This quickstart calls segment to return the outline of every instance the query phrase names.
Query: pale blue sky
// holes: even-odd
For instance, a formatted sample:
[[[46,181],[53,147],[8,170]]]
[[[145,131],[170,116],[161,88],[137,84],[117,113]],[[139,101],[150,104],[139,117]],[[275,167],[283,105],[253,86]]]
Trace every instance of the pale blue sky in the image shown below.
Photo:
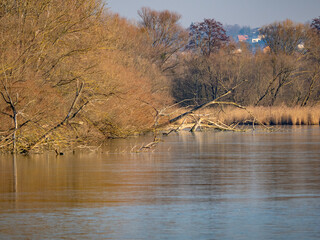
[[[296,22],[300,22],[304,23],[311,20],[316,17],[320,16],[320,0],[104,0],[112,11],[118,13],[123,17],[125,17],[131,20],[138,20],[137,10],[144,6],[157,10],[162,10],[166,9],[180,13],[182,16],[181,23],[184,27],[188,27],[193,22],[197,22],[201,21],[205,18],[213,18],[225,24],[238,24],[242,26],[247,25],[253,27],[257,27],[277,21],[281,21],[286,19],[290,19]]]

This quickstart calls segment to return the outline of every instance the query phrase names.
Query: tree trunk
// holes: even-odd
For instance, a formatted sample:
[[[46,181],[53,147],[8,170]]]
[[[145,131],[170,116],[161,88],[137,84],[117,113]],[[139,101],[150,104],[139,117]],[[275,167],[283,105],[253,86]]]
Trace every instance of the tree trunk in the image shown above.
[[[13,154],[15,154],[17,150],[17,134],[18,124],[17,113],[15,108],[13,105],[13,118],[14,126],[14,130],[12,138],[13,142]]]
[[[307,104],[314,89],[315,79],[316,81],[316,76],[317,75],[313,76],[311,83],[310,83],[308,91],[302,103],[301,104],[302,107],[307,105]]]

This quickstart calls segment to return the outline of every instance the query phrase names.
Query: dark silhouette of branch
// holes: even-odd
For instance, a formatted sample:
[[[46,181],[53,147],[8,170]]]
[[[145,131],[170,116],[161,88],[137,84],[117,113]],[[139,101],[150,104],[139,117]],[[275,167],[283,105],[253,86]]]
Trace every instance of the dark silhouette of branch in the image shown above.
[[[81,83],[79,87],[76,91],[75,97],[65,118],[55,126],[53,127],[44,134],[34,142],[31,144],[25,149],[24,150],[25,153],[27,153],[39,144],[44,140],[53,132],[57,129],[62,126],[69,120],[73,119],[89,102],[88,100],[84,103],[73,113],[76,104],[80,96],[84,86],[84,83]]]

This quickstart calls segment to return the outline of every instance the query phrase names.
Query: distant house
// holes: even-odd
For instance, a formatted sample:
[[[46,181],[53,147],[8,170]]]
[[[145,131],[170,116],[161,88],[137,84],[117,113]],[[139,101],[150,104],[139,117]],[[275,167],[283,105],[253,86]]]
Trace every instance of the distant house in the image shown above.
[[[259,36],[255,38],[252,38],[252,43],[257,43],[261,41],[262,37],[261,35],[257,35]]]
[[[238,35],[238,41],[240,42],[244,42],[248,40],[249,39],[248,35]]]

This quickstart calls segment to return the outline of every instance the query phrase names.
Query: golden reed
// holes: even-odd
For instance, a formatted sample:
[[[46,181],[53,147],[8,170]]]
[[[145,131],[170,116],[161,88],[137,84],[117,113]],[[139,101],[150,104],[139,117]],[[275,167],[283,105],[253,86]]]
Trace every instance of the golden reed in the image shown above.
[[[312,107],[298,107],[274,106],[272,107],[247,107],[247,110],[255,117],[257,121],[262,123],[266,125],[320,125],[320,106]],[[234,123],[246,123],[252,122],[253,118],[248,112],[242,109],[235,108],[231,107],[226,107],[223,112],[220,112],[218,118],[222,121],[229,124]]]

